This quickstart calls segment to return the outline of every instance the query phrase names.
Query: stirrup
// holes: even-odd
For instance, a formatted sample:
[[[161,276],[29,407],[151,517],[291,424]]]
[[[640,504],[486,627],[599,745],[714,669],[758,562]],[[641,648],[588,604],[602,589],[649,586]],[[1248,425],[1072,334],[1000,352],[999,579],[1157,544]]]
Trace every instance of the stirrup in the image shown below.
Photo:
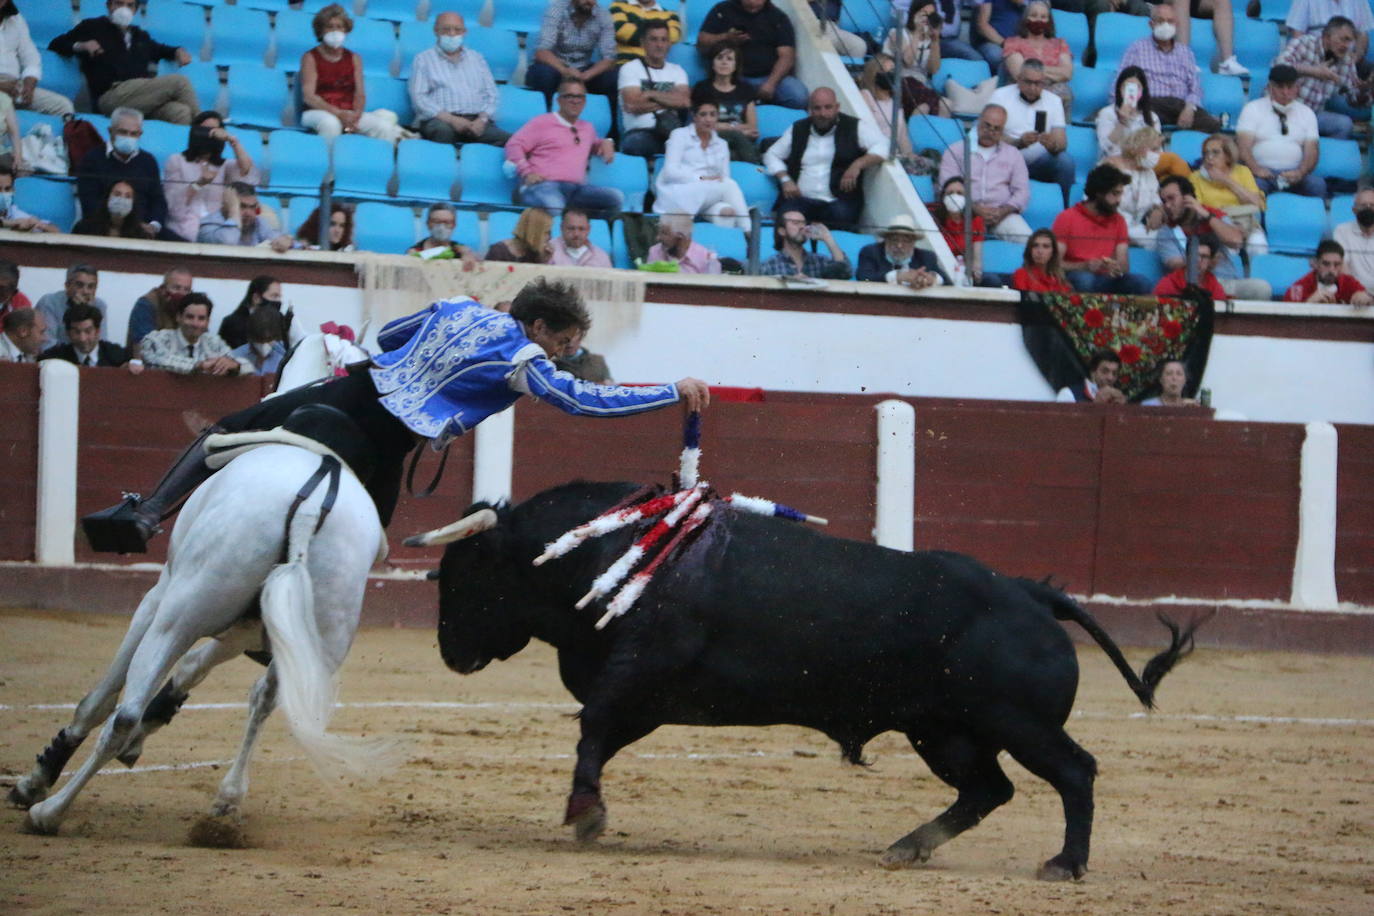
[[[97,552],[126,554],[147,552],[147,542],[163,529],[139,517],[136,511],[142,500],[137,493],[126,493],[120,504],[88,515],[81,519],[83,530],[93,550]]]

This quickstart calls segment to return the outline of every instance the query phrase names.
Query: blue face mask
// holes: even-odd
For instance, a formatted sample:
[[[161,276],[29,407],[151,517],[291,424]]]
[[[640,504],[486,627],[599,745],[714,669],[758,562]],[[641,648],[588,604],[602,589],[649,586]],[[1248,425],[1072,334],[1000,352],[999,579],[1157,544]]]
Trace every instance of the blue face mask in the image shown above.
[[[135,137],[123,135],[118,135],[113,138],[112,143],[114,150],[122,155],[128,156],[137,152],[139,148],[139,140]]]
[[[0,192],[0,214],[7,214],[10,210],[13,204],[13,192],[7,191],[5,192]]]

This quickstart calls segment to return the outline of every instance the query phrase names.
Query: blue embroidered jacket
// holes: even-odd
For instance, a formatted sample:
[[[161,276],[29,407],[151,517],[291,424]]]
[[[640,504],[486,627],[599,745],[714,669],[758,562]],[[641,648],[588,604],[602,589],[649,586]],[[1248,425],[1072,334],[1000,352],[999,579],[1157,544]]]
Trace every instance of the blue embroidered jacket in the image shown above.
[[[591,384],[557,370],[540,346],[527,339],[519,322],[506,313],[491,310],[464,296],[437,302],[413,315],[390,322],[379,332],[378,341],[384,352],[374,358],[371,375],[382,405],[415,433],[435,439],[436,447],[470,430],[490,416],[511,406],[524,394],[532,394],[568,413],[604,417],[629,415],[663,407],[680,399],[675,385],[628,387]]]

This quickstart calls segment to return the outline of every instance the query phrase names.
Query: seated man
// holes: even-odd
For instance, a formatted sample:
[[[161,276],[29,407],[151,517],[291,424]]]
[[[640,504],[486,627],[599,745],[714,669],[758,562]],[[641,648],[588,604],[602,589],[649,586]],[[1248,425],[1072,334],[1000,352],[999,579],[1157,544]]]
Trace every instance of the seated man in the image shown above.
[[[1354,219],[1335,225],[1332,238],[1343,247],[1346,254],[1345,269],[1368,289],[1374,287],[1374,188],[1366,187],[1356,193],[1353,204]]]
[[[1121,360],[1117,353],[1109,349],[1100,349],[1093,353],[1088,366],[1088,375],[1081,383],[1058,390],[1056,401],[1066,403],[1125,404],[1124,394],[1115,386],[1121,366]]]
[[[1365,61],[1369,47],[1369,34],[1374,28],[1374,13],[1366,0],[1291,0],[1286,18],[1283,23],[1284,29],[1290,38],[1305,34],[1319,34],[1334,18],[1343,17],[1351,20],[1355,34],[1353,49],[1356,62]]]
[[[1289,191],[1307,196],[1326,197],[1326,182],[1313,174],[1319,154],[1319,129],[1317,115],[1298,98],[1298,72],[1290,65],[1278,64],[1271,69],[1266,97],[1251,101],[1244,106],[1237,122],[1237,140],[1242,164],[1250,169],[1260,190],[1267,194],[1276,191]]]
[[[657,243],[650,247],[645,260],[649,263],[676,262],[679,273],[708,274],[721,274],[722,266],[716,252],[693,240],[693,219],[685,214],[666,214],[660,217],[657,232]]]
[[[31,35],[28,21],[23,18],[11,0],[7,1],[0,9],[0,56],[0,91],[11,97],[14,108],[63,117],[73,115],[74,109],[72,101],[65,94],[38,86],[43,79],[43,60]]]
[[[182,267],[173,267],[165,273],[163,282],[136,300],[130,315],[125,345],[131,354],[138,355],[138,346],[144,337],[153,330],[177,328],[176,309],[181,300],[192,291],[193,277],[189,269]]]
[[[1047,83],[1043,62],[1028,58],[1023,63],[1016,82],[993,92],[988,102],[1003,106],[1007,116],[1004,131],[1004,139],[1019,150],[1027,165],[1029,177],[1035,180],[1059,184],[1067,193],[1075,180],[1075,163],[1067,151],[1066,122],[1063,101],[1060,96],[1043,90]]]
[[[622,66],[631,61],[642,58],[644,54],[642,41],[647,25],[654,23],[663,23],[668,29],[668,37],[671,45],[682,41],[682,24],[676,11],[666,9],[655,0],[613,0],[609,7],[611,19],[614,26],[617,51],[617,62]]]
[[[1246,278],[1241,276],[1236,256],[1244,240],[1244,232],[1228,220],[1223,212],[1198,202],[1192,180],[1171,174],[1161,182],[1159,194],[1165,222],[1155,234],[1155,249],[1166,270],[1173,271],[1185,267],[1189,239],[1213,234],[1223,246],[1213,250],[1212,266],[1217,278],[1229,297],[1244,299],[1268,300],[1273,294],[1268,282],[1260,278]]]
[[[933,251],[916,247],[920,234],[911,216],[899,213],[879,234],[880,241],[869,244],[860,250],[856,279],[863,281],[882,282],[906,286],[917,290],[950,283]]]
[[[176,308],[177,328],[151,331],[141,342],[142,358],[148,368],[160,369],[178,374],[236,375],[251,368],[230,356],[230,349],[218,335],[208,331],[213,302],[204,294],[192,292],[182,298]]]
[[[519,129],[506,144],[506,159],[514,165],[522,181],[516,195],[523,206],[541,208],[557,214],[569,205],[596,212],[619,213],[624,201],[623,193],[615,188],[594,186],[587,183],[587,170],[593,151],[609,164],[616,154],[611,139],[598,139],[594,126],[579,117],[586,104],[586,87],[580,78],[567,78],[558,86],[557,111],[535,117]]]
[[[550,242],[551,256],[547,263],[554,265],[608,268],[612,267],[610,255],[604,250],[589,241],[591,226],[587,211],[575,208],[567,208],[563,211],[559,236]]]
[[[60,231],[56,225],[29,214],[14,204],[15,174],[13,169],[7,166],[0,166],[0,228],[23,232],[33,232],[56,233]],[[0,24],[1,32],[4,24]]]
[[[1303,34],[1291,39],[1276,58],[1274,63],[1291,65],[1298,73],[1297,97],[1316,113],[1319,135],[1348,140],[1353,134],[1353,120],[1345,113],[1326,110],[1328,102],[1338,93],[1344,95],[1353,107],[1362,108],[1370,106],[1371,82],[1358,76],[1356,64],[1364,58],[1357,58],[1353,52],[1357,34],[1353,21],[1343,16],[1335,16],[1329,20],[1319,34]],[[1369,6],[1364,4],[1365,15],[1369,15]]]
[[[1221,121],[1202,108],[1202,90],[1197,62],[1191,48],[1177,41],[1177,14],[1170,4],[1160,4],[1153,7],[1150,17],[1151,35],[1137,40],[1128,47],[1120,63],[1114,83],[1120,82],[1120,72],[1130,66],[1142,67],[1146,75],[1150,92],[1152,108],[1163,124],[1213,133],[1221,129]]]
[[[1113,166],[1104,164],[1094,168],[1087,177],[1084,188],[1085,200],[1059,214],[1052,226],[1056,238],[1060,240],[1062,262],[1069,284],[1078,292],[1129,294],[1147,294],[1151,287],[1144,277],[1129,272],[1129,238],[1125,222],[1118,209],[1122,194],[1131,178]]]
[[[798,121],[767,149],[763,157],[766,170],[779,181],[780,193],[775,209],[784,205],[800,208],[812,221],[848,226],[858,222],[864,206],[863,173],[866,168],[881,163],[887,152],[888,142],[871,123],[841,112],[834,90],[822,87],[811,94],[808,117]]]
[[[462,46],[467,31],[463,16],[448,10],[436,16],[434,26],[436,45],[416,55],[412,64],[408,90],[423,139],[457,145],[473,142],[503,146],[511,134],[492,123],[500,100],[496,84],[482,53],[472,48]]]
[[[0,322],[0,361],[21,362],[36,362],[43,350],[46,331],[46,319],[44,313],[37,309],[14,309],[5,313]]]
[[[799,206],[785,203],[777,213],[774,231],[774,246],[777,253],[759,264],[758,274],[765,276],[805,276],[813,278],[847,279],[852,271],[845,253],[835,241],[828,227],[821,223],[808,223],[805,213]],[[807,250],[806,243],[810,240],[818,240],[824,243],[830,253],[829,257]]]
[[[175,61],[178,66],[185,66],[193,60],[187,49],[158,43],[145,31],[132,23],[138,0],[106,0],[107,16],[84,19],[69,31],[52,39],[48,48],[63,57],[80,56],[80,68],[87,84],[90,100],[101,113],[108,114],[121,107],[131,108],[149,117],[178,124],[189,124],[193,115],[202,109],[194,89],[185,75],[149,76],[157,61]]]
[[[7,259],[0,258],[0,318],[12,309],[33,308],[32,304],[28,297],[19,290],[20,269],[14,262]]]
[[[1284,301],[1329,304],[1348,304],[1360,306],[1374,305],[1374,298],[1357,279],[1344,271],[1344,248],[1334,240],[1325,240],[1319,243],[1312,261],[1313,270],[1291,285],[1284,296]]]
[[[723,0],[710,10],[696,37],[696,48],[708,63],[716,46],[723,42],[739,46],[739,82],[756,90],[756,100],[763,104],[771,103],[798,109],[807,108],[807,87],[792,74],[795,66],[795,33],[789,17],[768,0]]]
[[[643,56],[620,67],[618,80],[621,119],[620,150],[626,154],[651,158],[663,153],[668,136],[671,131],[685,124],[690,103],[690,88],[687,74],[680,65],[666,61],[666,56],[671,46],[668,25],[663,22],[650,22],[641,29]]]
[[[1022,215],[1030,199],[1029,179],[1027,166],[1019,151],[1003,140],[1007,113],[1001,105],[989,104],[981,111],[976,128],[978,141],[970,156],[971,175],[964,175],[964,151],[967,140],[950,145],[942,156],[938,184],[942,188],[953,177],[963,177],[973,201],[973,210],[999,239],[1023,244],[1029,237],[1032,230]]]
[[[230,351],[229,356],[239,362],[247,373],[257,375],[276,375],[286,354],[286,349],[283,342],[284,330],[283,316],[278,311],[268,308],[258,308],[250,314],[248,324],[249,341]]]
[[[535,46],[534,58],[526,72],[526,85],[549,96],[567,80],[576,79],[583,83],[583,90],[612,97],[617,91],[614,26],[606,9],[599,7],[595,0],[551,0],[544,13]]]
[[[175,241],[187,241],[164,227],[168,219],[168,209],[159,165],[152,154],[139,148],[144,116],[136,109],[121,106],[112,113],[110,121],[110,147],[90,149],[76,167],[77,191],[83,214],[99,213],[110,185],[117,181],[126,181],[134,188],[136,206],[132,214],[139,224],[139,229],[144,237]]]
[[[278,252],[289,250],[293,243],[290,235],[281,231],[271,213],[264,214],[265,208],[261,205],[255,187],[243,182],[234,182],[223,191],[220,211],[206,214],[200,221],[196,242],[252,247],[269,243]]]
[[[68,343],[54,345],[43,352],[38,359],[62,359],[80,366],[125,367],[132,375],[141,373],[144,367],[141,360],[130,360],[127,351],[117,344],[101,340],[101,325],[104,317],[99,310],[89,305],[77,305],[70,308],[64,316],[64,322]]]
[[[472,248],[454,241],[452,237],[456,228],[457,219],[455,207],[445,202],[436,202],[428,208],[426,219],[429,234],[407,249],[406,254],[418,256],[427,259],[458,259],[463,261],[465,270],[478,264],[479,258]]]
[[[43,295],[35,304],[34,308],[45,317],[45,332],[47,336],[43,345],[44,348],[66,341],[63,319],[68,309],[75,305],[93,305],[103,316],[108,314],[106,303],[96,295],[99,280],[97,268],[86,264],[75,264],[68,268],[63,290]]]
[[[1190,286],[1204,290],[1215,300],[1225,300],[1229,296],[1212,271],[1223,246],[1215,234],[1205,233],[1196,237],[1194,244],[1196,263],[1193,273],[1195,277],[1190,281],[1188,267],[1180,267],[1160,279],[1152,293],[1158,297],[1176,297],[1184,295]]]
[[[585,334],[579,333],[569,344],[563,354],[554,358],[554,365],[561,371],[566,372],[579,379],[596,384],[609,385],[615,384],[603,355],[589,351],[583,344]]]

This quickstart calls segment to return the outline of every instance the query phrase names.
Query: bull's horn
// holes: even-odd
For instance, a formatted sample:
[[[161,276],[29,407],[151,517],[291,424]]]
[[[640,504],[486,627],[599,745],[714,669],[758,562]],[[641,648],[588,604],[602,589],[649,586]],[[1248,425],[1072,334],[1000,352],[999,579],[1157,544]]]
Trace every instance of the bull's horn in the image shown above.
[[[496,526],[498,522],[498,516],[493,509],[483,508],[445,527],[409,537],[404,540],[405,546],[418,547],[440,545],[457,541],[480,533]]]

